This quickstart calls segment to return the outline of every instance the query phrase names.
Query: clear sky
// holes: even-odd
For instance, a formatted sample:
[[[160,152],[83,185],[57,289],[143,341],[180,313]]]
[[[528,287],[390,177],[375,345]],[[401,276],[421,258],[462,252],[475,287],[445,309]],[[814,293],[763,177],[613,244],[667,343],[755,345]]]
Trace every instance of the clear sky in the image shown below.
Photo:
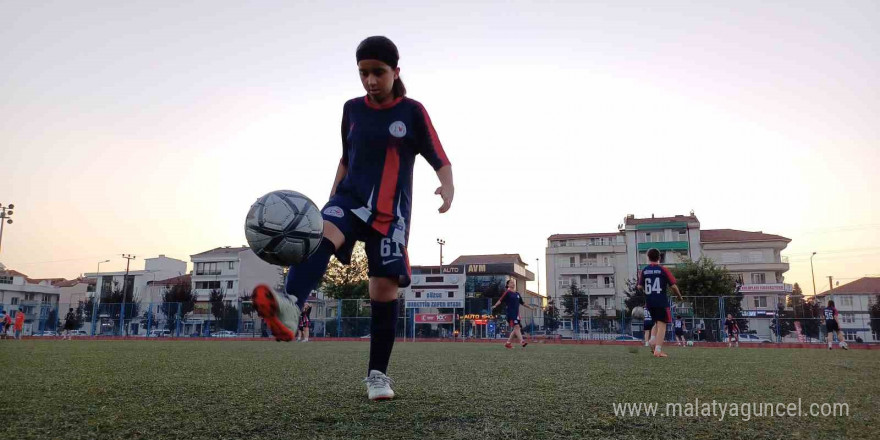
[[[400,47],[402,76],[412,97],[425,104],[454,167],[457,194],[451,212],[439,216],[435,174],[423,160],[417,164],[410,254],[413,265],[438,263],[437,237],[446,239],[446,262],[463,253],[520,253],[532,270],[538,257],[543,278],[546,238],[553,233],[611,232],[626,214],[665,216],[695,211],[704,228],[759,230],[792,238],[787,282],[798,282],[810,293],[809,252],[816,251],[816,277],[821,292],[830,274],[843,281],[880,272],[880,213],[877,208],[880,171],[880,3],[875,1],[617,2],[342,2],[0,1],[0,203],[15,203],[14,224],[5,228],[0,262],[33,277],[72,277],[95,270],[99,260],[112,259],[101,270],[124,269],[123,252],[138,255],[133,267],[142,268],[142,258],[163,254],[189,261],[189,255],[219,246],[244,244],[243,221],[250,203],[274,189],[295,189],[325,203],[341,151],[339,133],[342,103],[362,94],[353,54],[360,39],[377,34],[389,36]]]

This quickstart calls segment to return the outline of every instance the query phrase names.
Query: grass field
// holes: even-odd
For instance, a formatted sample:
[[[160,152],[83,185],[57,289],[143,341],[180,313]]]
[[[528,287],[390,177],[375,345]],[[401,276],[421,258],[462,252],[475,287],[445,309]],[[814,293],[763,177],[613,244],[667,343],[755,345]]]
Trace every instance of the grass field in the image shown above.
[[[880,351],[855,350],[749,349],[671,348],[669,359],[653,359],[647,349],[621,346],[531,345],[525,350],[506,350],[499,344],[397,343],[390,368],[398,398],[392,402],[369,403],[361,380],[365,374],[368,344],[356,342],[293,343],[212,341],[23,341],[0,342],[0,368],[3,378],[0,418],[5,438],[187,438],[391,438],[498,439],[591,438],[746,438],[880,438]],[[743,421],[741,417],[616,417],[612,408],[614,402],[662,402],[692,402],[699,401],[803,403],[804,411],[809,403],[847,402],[849,417],[764,417]]]

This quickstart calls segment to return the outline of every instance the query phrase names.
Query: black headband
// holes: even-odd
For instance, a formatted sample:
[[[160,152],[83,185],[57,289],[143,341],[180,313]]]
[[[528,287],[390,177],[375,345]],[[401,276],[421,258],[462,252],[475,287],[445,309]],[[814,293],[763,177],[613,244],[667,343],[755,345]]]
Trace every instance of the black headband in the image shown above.
[[[393,68],[397,67],[399,55],[396,45],[389,39],[383,36],[374,36],[364,39],[358,46],[356,52],[356,58],[358,62],[367,59],[372,59],[384,62]]]

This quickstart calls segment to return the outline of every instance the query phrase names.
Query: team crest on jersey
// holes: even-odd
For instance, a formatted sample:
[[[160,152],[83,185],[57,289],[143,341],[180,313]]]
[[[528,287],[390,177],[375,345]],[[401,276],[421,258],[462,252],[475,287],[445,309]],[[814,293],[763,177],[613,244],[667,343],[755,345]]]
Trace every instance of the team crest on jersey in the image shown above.
[[[332,217],[341,218],[345,215],[343,209],[337,206],[331,206],[324,209],[323,213],[328,216]]]
[[[407,131],[405,124],[401,121],[394,121],[389,127],[390,134],[395,137],[400,138],[404,137],[406,135]]]

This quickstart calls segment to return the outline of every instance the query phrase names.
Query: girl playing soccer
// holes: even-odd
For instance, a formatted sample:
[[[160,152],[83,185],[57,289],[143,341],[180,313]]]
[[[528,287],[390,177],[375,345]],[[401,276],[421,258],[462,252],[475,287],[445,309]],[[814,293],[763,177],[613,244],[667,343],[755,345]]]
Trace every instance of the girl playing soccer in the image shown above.
[[[395,396],[386,373],[396,333],[398,314],[398,288],[410,285],[410,269],[407,252],[407,243],[411,221],[413,167],[417,155],[422,155],[436,172],[441,185],[435,191],[444,201],[438,212],[443,213],[450,208],[454,194],[452,169],[425,108],[418,102],[406,97],[406,90],[400,78],[398,48],[387,37],[373,36],[362,41],[356,51],[357,67],[366,96],[350,99],[343,107],[341,130],[342,154],[330,193],[330,199],[323,209],[324,237],[319,247],[306,261],[290,267],[284,293],[276,293],[266,286],[258,286],[254,292],[255,307],[278,340],[291,341],[307,297],[322,279],[332,254],[344,264],[349,264],[354,244],[363,240],[368,259],[369,291],[371,302],[371,336],[367,383],[368,398],[372,400],[390,399]]]
[[[507,341],[504,345],[510,350],[514,341],[518,340],[523,349],[529,344],[523,339],[519,311],[520,304],[533,311],[534,308],[524,303],[521,296],[517,291],[513,290],[516,282],[512,279],[508,279],[506,283],[506,290],[499,299],[493,306],[493,309],[497,307],[503,302],[506,304],[506,315],[511,332]]]
[[[735,340],[736,347],[738,347],[739,341],[739,334],[740,330],[738,324],[733,318],[731,314],[727,314],[727,318],[725,322],[725,326],[727,331],[728,341],[728,348],[731,348],[731,343]]]

